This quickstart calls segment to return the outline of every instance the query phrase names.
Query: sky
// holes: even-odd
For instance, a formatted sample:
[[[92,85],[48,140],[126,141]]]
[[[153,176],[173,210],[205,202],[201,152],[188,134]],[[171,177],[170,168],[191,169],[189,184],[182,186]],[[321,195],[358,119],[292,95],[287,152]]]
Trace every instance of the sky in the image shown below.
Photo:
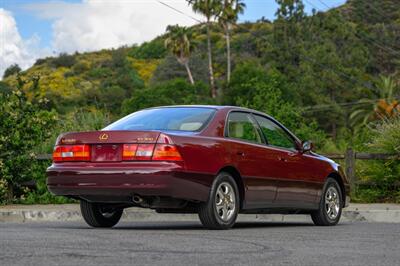
[[[175,8],[185,14],[179,13],[155,0],[0,0],[0,78],[8,66],[16,63],[23,69],[27,69],[39,58],[57,55],[62,52],[67,53],[93,51],[108,48],[115,48],[125,45],[139,44],[150,40],[164,32],[167,25],[174,24],[189,26],[197,22],[193,19],[204,20],[201,16],[194,13],[184,0],[159,0]],[[255,21],[263,16],[272,21],[277,8],[276,0],[244,0],[246,7],[245,12],[239,17],[239,21]],[[306,12],[310,13],[313,8],[322,11],[343,4],[346,0],[304,0]]]

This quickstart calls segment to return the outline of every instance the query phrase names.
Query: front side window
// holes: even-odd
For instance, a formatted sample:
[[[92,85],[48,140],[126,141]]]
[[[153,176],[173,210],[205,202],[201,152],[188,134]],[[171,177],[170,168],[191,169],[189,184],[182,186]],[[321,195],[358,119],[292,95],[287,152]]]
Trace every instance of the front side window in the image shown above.
[[[228,137],[258,143],[262,143],[262,139],[257,126],[255,122],[252,118],[250,114],[241,112],[230,112],[228,119]]]
[[[262,131],[269,145],[291,149],[295,149],[295,143],[291,136],[288,135],[286,131],[285,131],[278,125],[274,122],[264,117],[258,115],[254,115],[255,118],[259,124]]]
[[[164,108],[159,108],[147,109],[136,112],[121,119],[104,128],[104,130],[149,130],[184,131],[198,131],[202,129],[212,117],[216,110],[212,108],[188,107],[166,107]]]

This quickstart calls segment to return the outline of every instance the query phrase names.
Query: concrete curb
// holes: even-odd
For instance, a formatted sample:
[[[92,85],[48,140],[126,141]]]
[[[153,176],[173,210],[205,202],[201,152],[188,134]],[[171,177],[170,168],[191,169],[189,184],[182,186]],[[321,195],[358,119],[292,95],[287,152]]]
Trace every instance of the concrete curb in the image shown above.
[[[0,206],[0,222],[17,222],[15,223],[32,222],[83,221],[82,220],[78,204],[65,204],[63,205],[16,205]],[[349,208],[344,208],[341,221],[344,222],[372,222],[395,223],[400,223],[400,204],[351,204]],[[195,214],[159,214],[152,210],[139,208],[129,208],[124,211],[122,221],[130,222],[161,221],[198,221],[198,216]],[[309,215],[266,215],[239,215],[238,221],[244,221],[289,222],[311,222]]]

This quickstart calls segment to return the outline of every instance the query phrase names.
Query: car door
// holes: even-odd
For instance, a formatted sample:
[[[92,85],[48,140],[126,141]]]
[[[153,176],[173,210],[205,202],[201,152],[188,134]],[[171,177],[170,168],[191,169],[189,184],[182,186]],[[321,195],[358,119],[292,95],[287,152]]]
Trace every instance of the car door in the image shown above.
[[[280,168],[277,172],[278,181],[277,184],[277,192],[274,204],[276,206],[305,208],[314,207],[317,202],[317,194],[320,189],[320,178],[313,167],[313,159],[301,152],[295,139],[291,134],[278,123],[267,117],[255,114],[254,116],[259,125],[268,145],[269,149],[274,150],[279,160],[278,164]]]
[[[277,157],[269,154],[266,149],[265,141],[259,128],[257,123],[250,113],[234,111],[229,113],[228,116],[225,135],[229,142],[231,152],[232,160],[241,174],[243,179],[245,189],[244,208],[249,209],[260,208],[271,205],[275,198],[277,186],[276,185],[275,172],[279,170],[275,163]]]

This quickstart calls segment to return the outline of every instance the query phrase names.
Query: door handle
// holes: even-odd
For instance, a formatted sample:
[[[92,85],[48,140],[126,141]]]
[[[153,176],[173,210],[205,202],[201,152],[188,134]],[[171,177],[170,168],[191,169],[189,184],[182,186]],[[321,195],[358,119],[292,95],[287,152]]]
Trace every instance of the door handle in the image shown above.
[[[241,151],[237,152],[237,155],[240,156],[244,157],[245,155],[245,153],[243,152],[239,152]]]
[[[287,162],[287,159],[283,157],[278,156],[278,160],[280,161]]]

